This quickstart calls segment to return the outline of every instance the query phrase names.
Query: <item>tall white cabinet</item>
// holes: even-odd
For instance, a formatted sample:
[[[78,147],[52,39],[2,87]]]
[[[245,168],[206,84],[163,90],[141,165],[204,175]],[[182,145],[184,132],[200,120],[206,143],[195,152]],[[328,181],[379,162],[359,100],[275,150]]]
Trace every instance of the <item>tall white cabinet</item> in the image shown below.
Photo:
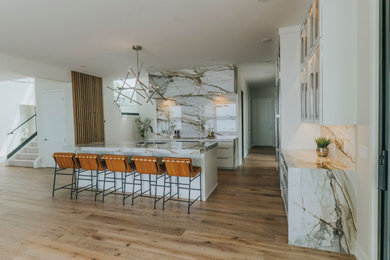
[[[355,0],[312,0],[309,6],[304,20],[301,26],[300,35],[300,62],[301,119],[305,122],[315,123],[325,125],[356,124],[356,57],[357,53],[356,40],[356,5]]]

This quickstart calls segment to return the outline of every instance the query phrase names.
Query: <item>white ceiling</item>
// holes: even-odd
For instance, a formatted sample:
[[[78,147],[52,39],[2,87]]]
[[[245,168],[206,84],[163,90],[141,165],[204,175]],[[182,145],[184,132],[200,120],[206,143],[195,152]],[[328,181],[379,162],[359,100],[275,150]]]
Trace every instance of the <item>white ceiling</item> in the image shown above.
[[[309,0],[117,0],[113,1],[103,0],[84,0],[80,1],[60,0],[2,0],[0,10],[0,52],[9,55],[105,77],[115,78],[124,76],[129,65],[134,65],[136,53],[129,48],[134,44],[141,44],[144,48],[140,57],[145,64],[145,69],[150,72],[193,67],[202,65],[229,64],[249,64],[256,63],[258,67],[274,67],[278,42],[278,28],[300,24]],[[273,76],[274,69],[266,75],[251,73],[252,80],[261,80]],[[272,42],[262,43],[262,38],[271,38]]]

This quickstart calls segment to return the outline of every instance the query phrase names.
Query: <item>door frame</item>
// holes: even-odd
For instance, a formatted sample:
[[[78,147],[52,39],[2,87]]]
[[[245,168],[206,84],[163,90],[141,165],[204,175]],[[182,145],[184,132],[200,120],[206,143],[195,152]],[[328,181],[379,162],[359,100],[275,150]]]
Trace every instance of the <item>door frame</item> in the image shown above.
[[[271,102],[271,109],[273,113],[272,113],[271,117],[273,121],[272,125],[273,129],[272,134],[272,143],[271,147],[275,147],[276,143],[275,145],[275,99],[270,97],[268,98],[252,98],[251,103],[251,108],[252,114],[250,121],[251,119],[251,128],[252,126],[251,133],[251,146],[254,147],[254,141],[253,132],[254,134],[253,128],[254,124],[253,123],[253,117],[255,114],[253,111],[254,100],[260,99],[263,100],[270,100]]]
[[[380,0],[380,26],[379,71],[379,123],[378,146],[379,151],[378,174],[378,223],[379,221],[378,230],[378,259],[389,259],[390,255],[390,198],[388,188],[390,187],[389,183],[390,179],[389,177],[390,167],[389,162],[390,132],[390,77],[389,73],[390,65],[390,13],[390,0]]]
[[[42,106],[43,96],[46,94],[50,94],[57,93],[62,94],[62,95],[64,99],[64,105],[65,117],[66,115],[65,93],[66,92],[62,89],[57,89],[53,90],[43,90],[39,91],[39,107],[37,103],[37,106],[38,110],[37,117],[38,117],[37,124],[38,129],[39,153],[41,158],[42,166],[44,167],[48,167],[49,163],[46,161],[47,155],[46,147],[44,139],[44,137],[46,134],[46,124],[43,120],[42,114]]]
[[[241,92],[241,143],[242,149],[241,154],[242,152],[242,158],[245,158],[245,129],[244,125],[245,121],[244,114],[244,93],[242,89]]]

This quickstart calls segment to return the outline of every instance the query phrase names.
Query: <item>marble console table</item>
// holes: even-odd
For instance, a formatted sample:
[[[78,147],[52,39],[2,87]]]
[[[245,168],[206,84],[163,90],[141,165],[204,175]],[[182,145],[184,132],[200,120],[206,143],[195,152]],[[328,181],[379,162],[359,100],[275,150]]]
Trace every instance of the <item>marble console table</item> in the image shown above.
[[[348,158],[341,155],[335,159],[326,158],[322,159],[318,158],[315,151],[295,150],[282,151],[280,166],[281,193],[285,206],[288,223],[288,238],[289,244],[299,246],[331,251],[347,253],[351,253],[355,243],[356,235],[356,221],[355,217],[356,193],[356,179],[354,165]]]
[[[196,141],[192,142],[178,142],[172,140],[168,141],[163,141],[151,142],[146,145],[140,144],[137,142],[123,142],[112,144],[103,144],[95,143],[71,147],[67,147],[67,150],[78,153],[96,153],[101,155],[106,154],[122,154],[130,156],[135,155],[145,156],[170,157],[186,157],[192,159],[193,165],[202,167],[202,194],[203,200],[206,200],[216,188],[218,184],[216,159],[217,157],[217,149],[218,144],[215,142],[200,142]],[[180,198],[188,198],[188,193],[184,189],[180,193]],[[200,179],[198,177],[193,183],[194,187],[198,187]],[[164,190],[160,186],[157,191],[158,195],[162,195]],[[181,183],[188,183],[188,178],[179,178]],[[196,192],[192,192],[191,197],[195,198],[200,194]],[[90,184],[86,181],[80,183],[81,186]],[[163,185],[163,178],[161,178],[159,184]],[[127,192],[131,192],[131,188],[129,184]],[[146,182],[144,188],[144,191],[148,189]],[[177,189],[174,185],[173,190]]]

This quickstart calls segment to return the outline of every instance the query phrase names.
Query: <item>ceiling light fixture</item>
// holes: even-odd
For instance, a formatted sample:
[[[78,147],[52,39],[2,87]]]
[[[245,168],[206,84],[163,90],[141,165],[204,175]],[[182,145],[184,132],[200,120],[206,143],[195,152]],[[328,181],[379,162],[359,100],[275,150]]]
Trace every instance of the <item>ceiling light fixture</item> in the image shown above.
[[[142,73],[143,64],[140,65],[139,60],[139,53],[142,49],[142,46],[138,45],[135,45],[131,48],[136,51],[136,55],[137,65],[135,72],[131,66],[129,66],[125,79],[121,79],[122,83],[123,83],[121,87],[117,88],[116,89],[108,86],[106,87],[112,90],[118,94],[116,98],[114,98],[114,103],[120,108],[118,101],[121,96],[127,99],[131,103],[135,103],[139,105],[143,105],[135,100],[135,94],[136,94],[146,100],[145,104],[146,103],[151,102],[152,105],[153,103],[152,99],[153,95],[158,94],[162,99],[166,100],[166,98],[161,94],[159,86],[154,86],[150,81],[147,85],[140,80],[141,71]],[[135,79],[135,83],[133,87],[126,82],[131,74]],[[129,89],[133,90],[131,96],[125,95],[122,90],[129,90]]]

